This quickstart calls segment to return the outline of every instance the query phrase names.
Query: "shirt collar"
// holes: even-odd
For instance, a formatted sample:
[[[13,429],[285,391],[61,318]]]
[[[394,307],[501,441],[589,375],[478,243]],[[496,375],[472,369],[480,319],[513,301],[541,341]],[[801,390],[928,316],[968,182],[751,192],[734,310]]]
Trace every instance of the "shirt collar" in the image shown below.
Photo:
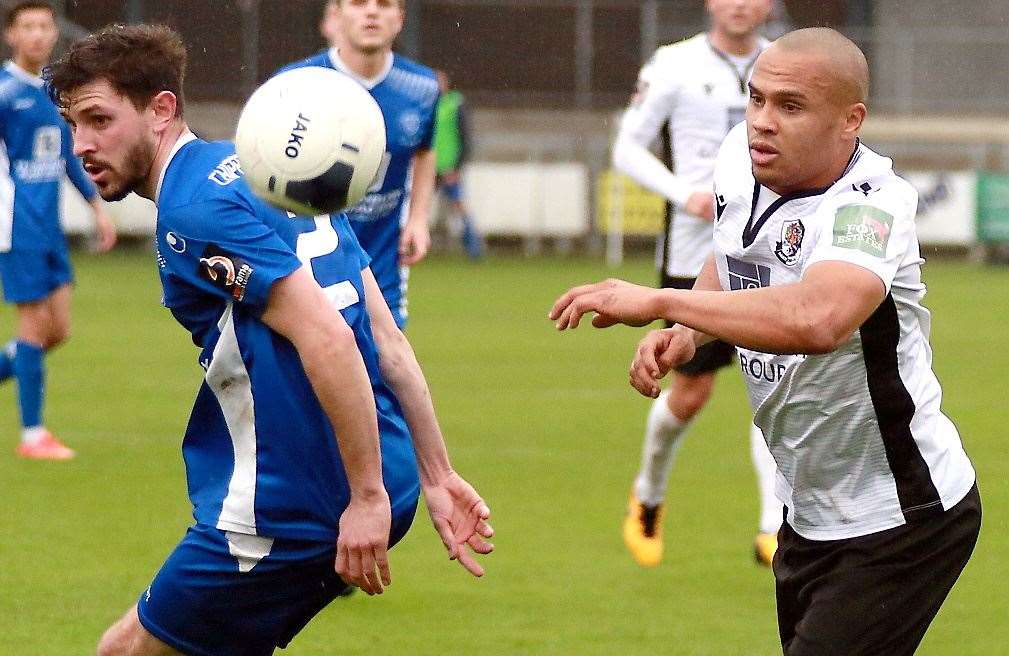
[[[40,88],[45,84],[41,77],[31,73],[19,66],[12,60],[8,60],[4,65],[5,70],[25,82],[37,88]]]
[[[156,205],[159,200],[162,186],[168,169],[175,156],[182,147],[197,138],[187,127],[180,135],[170,152],[161,171],[155,193],[154,201]]]
[[[367,89],[370,90],[385,80],[392,68],[394,61],[394,54],[391,52],[387,53],[387,58],[384,66],[381,72],[373,78],[364,78],[352,71],[342,59],[339,55],[338,49],[334,47],[329,50],[328,54],[330,61],[335,68],[355,79]]]

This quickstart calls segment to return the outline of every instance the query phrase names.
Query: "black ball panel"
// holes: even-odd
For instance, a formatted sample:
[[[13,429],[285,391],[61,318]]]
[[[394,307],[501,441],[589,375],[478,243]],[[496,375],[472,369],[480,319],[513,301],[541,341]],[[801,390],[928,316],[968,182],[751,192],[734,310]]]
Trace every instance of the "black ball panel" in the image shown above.
[[[285,196],[298,203],[312,207],[322,213],[337,212],[345,208],[354,169],[352,165],[338,161],[332,167],[322,174],[309,180],[287,182],[285,190]]]

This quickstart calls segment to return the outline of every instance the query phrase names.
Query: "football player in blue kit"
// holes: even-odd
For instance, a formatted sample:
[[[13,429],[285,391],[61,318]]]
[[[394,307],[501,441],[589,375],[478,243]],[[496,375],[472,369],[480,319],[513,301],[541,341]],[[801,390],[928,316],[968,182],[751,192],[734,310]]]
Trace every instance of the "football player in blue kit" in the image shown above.
[[[46,353],[66,340],[69,334],[72,272],[66,240],[59,223],[60,184],[65,173],[93,208],[98,233],[97,250],[106,251],[114,245],[117,236],[95,189],[71,151],[71,140],[67,126],[45,91],[39,73],[48,60],[59,36],[53,8],[47,1],[20,1],[9,9],[6,18],[6,37],[13,55],[0,71],[0,256],[0,277],[5,302],[16,304],[17,338],[0,347],[0,383],[13,378],[17,383],[22,435],[16,452],[23,458],[46,460],[68,460],[75,453],[55,437],[43,424]]]
[[[372,259],[371,267],[398,325],[403,328],[407,320],[407,285],[410,266],[420,261],[427,253],[430,243],[429,220],[435,184],[435,156],[432,147],[436,107],[439,96],[437,77],[433,70],[392,51],[393,43],[403,27],[405,0],[329,0],[326,12],[334,33],[340,34],[339,45],[288,66],[284,70],[307,66],[334,68],[349,74],[369,90],[381,109],[386,122],[387,153],[375,182],[362,202],[348,211],[351,225],[363,247]]]
[[[75,150],[104,199],[118,199],[133,190],[158,204],[157,258],[166,306],[199,347],[204,377],[182,445],[195,522],[134,607],[101,637],[99,655],[197,654],[203,656],[266,655],[285,645],[348,584],[375,595],[391,582],[387,550],[409,530],[421,489],[433,523],[451,557],[477,577],[484,573],[471,552],[490,553],[489,509],[474,489],[451,468],[424,375],[381,294],[368,261],[344,215],[294,218],[256,198],[246,185],[232,143],[199,141],[185,125],[182,85],[187,52],[178,35],[165,26],[111,26],[80,41],[45,72],[51,93],[72,125]]]

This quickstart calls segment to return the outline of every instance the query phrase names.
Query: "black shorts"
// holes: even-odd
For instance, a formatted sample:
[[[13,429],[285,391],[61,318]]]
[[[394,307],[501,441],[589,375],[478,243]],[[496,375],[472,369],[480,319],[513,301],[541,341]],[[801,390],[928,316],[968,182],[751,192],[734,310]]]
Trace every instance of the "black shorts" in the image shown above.
[[[735,353],[735,347],[730,344],[717,340],[703,345],[698,348],[693,359],[675,368],[678,373],[687,376],[696,376],[716,371],[731,364]],[[691,289],[694,285],[696,278],[684,277],[671,277],[662,272],[660,280],[661,288],[684,289]],[[673,323],[666,321],[666,328],[672,327]]]
[[[865,536],[843,540],[813,541],[801,537],[785,522],[781,527],[774,563],[779,631],[785,656],[902,656],[914,654],[926,631],[971,556],[979,534],[981,522],[981,503],[976,484],[961,502],[949,510],[909,524]]]

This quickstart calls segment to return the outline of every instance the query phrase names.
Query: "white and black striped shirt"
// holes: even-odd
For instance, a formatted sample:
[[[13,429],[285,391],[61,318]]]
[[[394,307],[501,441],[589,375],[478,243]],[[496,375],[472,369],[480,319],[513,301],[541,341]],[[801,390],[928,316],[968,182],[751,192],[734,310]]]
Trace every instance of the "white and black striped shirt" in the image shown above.
[[[893,172],[892,161],[859,144],[843,177],[827,188],[781,198],[754,182],[744,124],[731,131],[722,147],[715,170],[715,191],[720,213],[715,226],[715,257],[722,286],[728,290],[798,283],[809,266],[822,261],[844,261],[874,272],[885,284],[887,296],[871,317],[838,349],[826,355],[776,355],[737,349],[757,423],[765,436],[779,468],[777,493],[788,507],[788,523],[804,538],[822,540],[849,538],[885,530],[956,505],[972,487],[976,477],[954,424],[940,411],[941,387],[931,367],[930,313],[920,304],[925,294],[914,222],[918,192]]]

